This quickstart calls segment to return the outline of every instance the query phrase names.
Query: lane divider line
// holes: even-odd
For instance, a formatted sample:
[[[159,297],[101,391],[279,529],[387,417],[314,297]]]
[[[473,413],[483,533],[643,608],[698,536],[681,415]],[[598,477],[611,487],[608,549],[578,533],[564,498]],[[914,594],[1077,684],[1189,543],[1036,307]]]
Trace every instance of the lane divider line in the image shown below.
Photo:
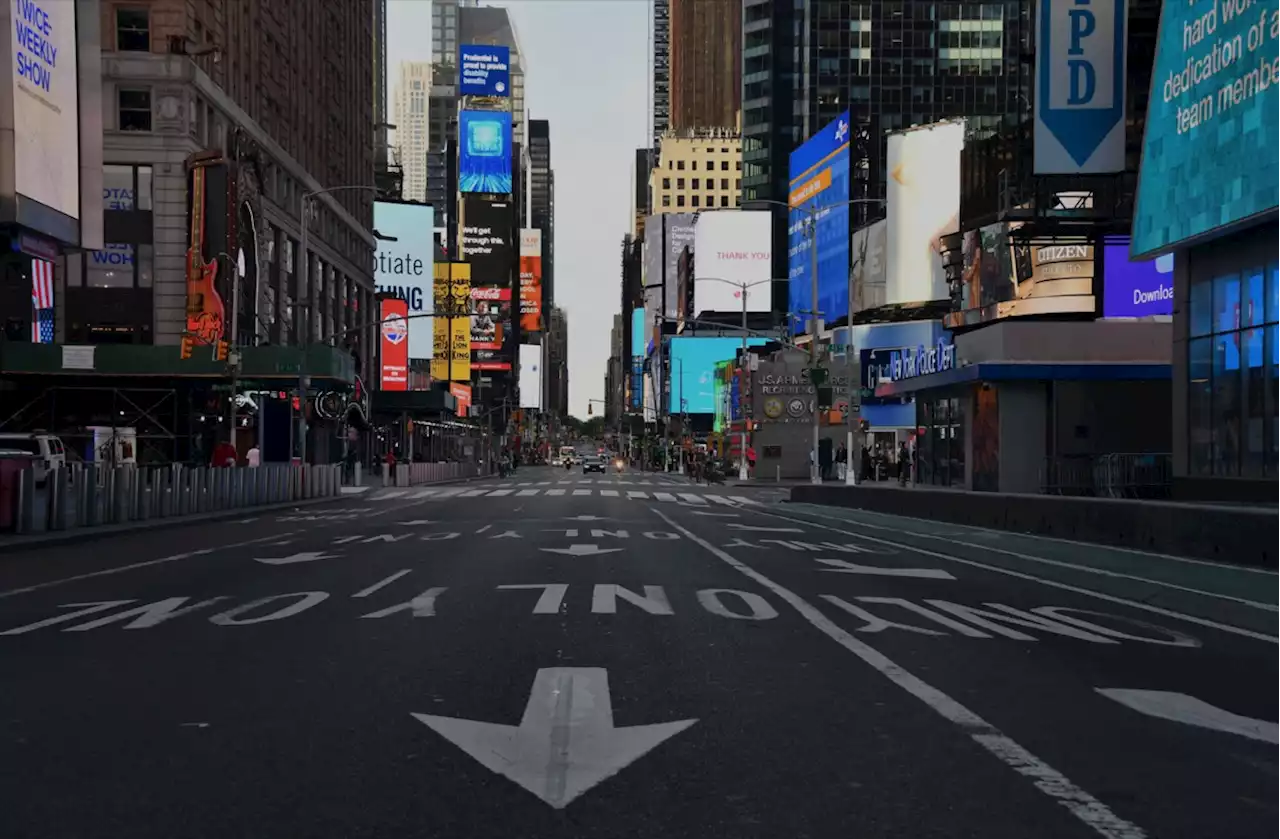
[[[835,624],[812,604],[683,527],[659,509],[653,509],[674,530],[766,589],[788,604],[812,625],[942,717],[957,726],[972,740],[1021,775],[1031,780],[1037,789],[1063,807],[1097,834],[1108,839],[1145,839],[1147,833],[1141,828],[1119,817],[1104,804],[975,713],[951,697],[908,671],[877,650]]]

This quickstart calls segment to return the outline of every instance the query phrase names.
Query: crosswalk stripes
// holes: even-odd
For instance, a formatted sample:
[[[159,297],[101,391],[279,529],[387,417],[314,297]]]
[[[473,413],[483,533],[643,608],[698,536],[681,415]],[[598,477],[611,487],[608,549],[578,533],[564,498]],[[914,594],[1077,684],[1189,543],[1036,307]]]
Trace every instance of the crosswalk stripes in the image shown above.
[[[706,493],[630,490],[622,491],[615,489],[576,487],[578,488],[542,488],[532,487],[520,488],[518,484],[509,486],[484,485],[467,487],[375,490],[366,497],[371,501],[430,501],[454,498],[497,498],[512,497],[525,498],[541,496],[550,497],[583,497],[624,498],[629,501],[653,501],[703,507],[714,505],[727,507],[762,506],[762,502],[749,497]]]

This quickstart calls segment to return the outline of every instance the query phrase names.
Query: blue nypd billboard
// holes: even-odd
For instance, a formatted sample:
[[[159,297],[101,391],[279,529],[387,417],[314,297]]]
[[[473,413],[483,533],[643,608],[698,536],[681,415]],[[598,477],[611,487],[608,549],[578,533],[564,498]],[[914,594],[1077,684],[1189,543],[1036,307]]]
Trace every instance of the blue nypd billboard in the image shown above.
[[[847,111],[791,153],[789,162],[788,275],[788,311],[797,313],[817,310],[827,322],[847,314],[849,294],[850,115]],[[811,218],[815,220],[812,235],[817,247],[818,299],[816,308],[812,300],[810,233],[805,229]],[[798,334],[807,330],[807,319],[794,322]]]
[[[509,97],[510,93],[510,49],[506,46],[474,45],[462,45],[459,49],[458,69],[459,73],[458,94],[465,96]]]
[[[1036,174],[1095,174],[1125,171],[1125,143],[1127,0],[1037,0],[1034,145],[1034,170]]]

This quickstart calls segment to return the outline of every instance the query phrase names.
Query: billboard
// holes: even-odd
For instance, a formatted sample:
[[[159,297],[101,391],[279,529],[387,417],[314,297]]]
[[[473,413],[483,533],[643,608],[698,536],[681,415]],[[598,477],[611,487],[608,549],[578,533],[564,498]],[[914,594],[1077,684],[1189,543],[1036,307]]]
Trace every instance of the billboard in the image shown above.
[[[743,285],[753,286],[745,289],[746,311],[751,312],[768,312],[772,310],[772,221],[770,212],[737,210],[704,213],[697,217],[694,236],[695,268],[693,313],[695,317],[704,312],[740,312],[743,307]]]
[[[540,410],[542,406],[541,400],[542,388],[541,356],[542,348],[538,345],[520,344],[519,349],[519,375],[520,407]]]
[[[513,238],[515,222],[514,207],[510,201],[489,201],[477,196],[463,198],[462,217],[462,258],[471,265],[473,283],[477,285],[499,285],[510,286],[515,257]]]
[[[852,310],[856,312],[885,305],[886,290],[887,220],[881,220],[854,232],[850,238],[850,268],[852,292],[854,297]]]
[[[652,313],[663,312],[666,319],[673,320],[678,316],[678,270],[680,255],[686,247],[694,250],[697,215],[690,213],[668,213],[648,217],[646,222],[643,261],[645,293],[645,308]],[[665,288],[658,287],[664,280],[665,275]]]
[[[942,260],[940,238],[959,231],[960,179],[960,160],[964,139],[964,122],[960,119],[889,134],[887,144],[887,201],[886,304],[912,303],[946,299],[950,297]]]
[[[408,306],[404,299],[386,298],[380,301],[380,356],[381,360],[380,377],[380,388],[386,391],[404,391],[408,389]]]
[[[1036,9],[1034,168],[1035,174],[1094,174],[1125,171],[1125,151],[1127,0],[1091,0],[1086,5],[1074,0],[1037,0]]]
[[[506,97],[510,95],[510,51],[508,46],[486,45],[461,45],[459,49],[458,67],[459,71],[458,94],[464,96]]]
[[[458,183],[460,192],[505,195],[512,194],[512,117],[511,112],[464,110],[459,113],[459,142]]]
[[[534,333],[542,330],[542,231],[538,229],[523,229],[520,233],[519,267],[520,271],[520,320],[522,333]]]
[[[431,205],[380,201],[375,201],[373,226],[382,237],[376,243],[374,278],[376,292],[386,294],[406,301],[409,314],[407,350],[409,358],[428,359],[433,357],[434,341],[430,315],[433,311],[434,210]]]
[[[743,345],[742,339],[734,337],[676,337],[669,340],[670,376],[669,413],[710,414],[715,413],[715,380],[717,363],[734,359]],[[759,346],[768,342],[763,338],[748,338],[747,346]]]
[[[788,220],[789,312],[813,311],[811,270],[813,255],[810,251],[810,235],[805,226],[810,218],[816,219],[812,233],[817,242],[818,299],[816,308],[825,320],[833,320],[847,313],[849,274],[850,118],[847,111],[791,153],[789,167],[789,204],[792,208]],[[797,332],[807,331],[808,318],[793,321]]]
[[[629,395],[628,410],[637,411],[642,407],[644,387],[644,362],[647,342],[645,333],[646,323],[646,310],[642,307],[636,307],[632,312],[632,316],[629,376]]]
[[[1277,128],[1278,88],[1275,68],[1278,6],[1276,0],[1261,0],[1253,5],[1163,3],[1147,116],[1132,233],[1132,253],[1137,257],[1152,256],[1207,239],[1276,210],[1278,203]]]
[[[430,365],[432,379],[440,381],[469,381],[471,377],[470,356],[470,322],[469,309],[471,285],[471,268],[466,263],[441,263],[434,266],[433,302],[436,315],[431,319],[434,323],[433,331],[434,349]]]
[[[1174,288],[1174,257],[1171,253],[1149,261],[1134,261],[1130,259],[1128,243],[1106,243],[1103,249],[1103,317],[1116,317],[1172,316],[1173,312]]]
[[[76,17],[77,3],[58,0],[10,0],[10,16],[14,28],[10,30],[12,87],[9,99],[13,106],[12,125],[19,129],[12,132],[14,192],[76,220],[80,218],[79,116]]]
[[[470,292],[470,347],[472,351],[483,351],[500,352],[510,331],[511,309],[511,289],[494,286],[484,286],[472,285]]]
[[[472,403],[472,390],[470,385],[456,382],[451,382],[449,386],[449,391],[454,397],[457,402],[456,416],[461,417],[465,417],[469,414],[469,410]]]

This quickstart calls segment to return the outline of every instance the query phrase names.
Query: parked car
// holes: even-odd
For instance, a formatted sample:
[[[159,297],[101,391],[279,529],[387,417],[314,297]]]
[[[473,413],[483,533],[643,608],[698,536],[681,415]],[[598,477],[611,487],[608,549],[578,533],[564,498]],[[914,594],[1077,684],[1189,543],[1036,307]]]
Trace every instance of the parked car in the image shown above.
[[[62,442],[58,436],[37,432],[29,433],[0,433],[0,449],[23,452],[32,455],[36,458],[33,470],[36,483],[40,485],[45,484],[50,470],[56,468],[64,468],[66,464],[66,452]]]

